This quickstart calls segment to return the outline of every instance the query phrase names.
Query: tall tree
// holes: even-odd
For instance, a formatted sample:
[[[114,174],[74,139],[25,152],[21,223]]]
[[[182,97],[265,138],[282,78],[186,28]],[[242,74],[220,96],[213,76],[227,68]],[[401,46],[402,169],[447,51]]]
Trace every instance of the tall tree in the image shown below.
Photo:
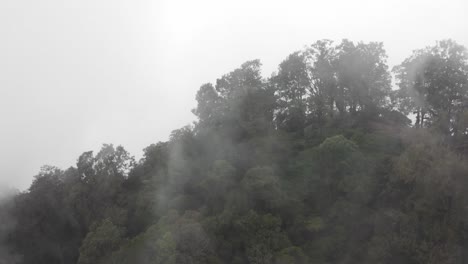
[[[400,89],[396,92],[396,101],[400,110],[406,114],[413,113],[416,115],[415,125],[419,127],[427,127],[431,126],[436,127],[444,134],[457,136],[460,134],[466,134],[466,127],[460,127],[460,126],[468,108],[468,58],[466,48],[452,40],[444,40],[438,42],[433,46],[417,50],[401,64],[394,68],[398,85]]]
[[[311,83],[308,72],[308,68],[306,62],[306,55],[302,52],[296,52],[289,55],[279,66],[279,70],[276,76],[272,77],[271,81],[274,87],[278,107],[275,118],[278,127],[286,130],[287,131],[300,131],[304,128],[306,120],[306,95]]]
[[[202,85],[196,95],[197,107],[192,111],[199,119],[199,124],[202,126],[207,127],[205,126],[215,127],[219,126],[222,120],[222,109],[223,105],[222,103],[222,99],[211,83],[206,84]]]
[[[310,46],[307,51],[307,57],[309,69],[309,74],[311,81],[311,85],[309,89],[310,97],[308,103],[309,113],[312,115],[312,119],[316,120],[322,125],[325,117],[333,117],[335,110],[335,106],[340,112],[344,112],[343,101],[343,95],[338,94],[337,85],[337,81],[335,65],[336,61],[336,49],[333,45],[333,42],[329,40],[320,40]]]
[[[217,80],[215,88],[220,98],[220,107],[216,109],[219,115],[223,116],[223,121],[221,125],[224,132],[236,139],[241,139],[247,136],[258,135],[264,134],[271,127],[274,105],[274,100],[272,91],[266,85],[262,78],[260,69],[261,65],[260,60],[253,60],[242,63],[241,67],[223,76]],[[214,100],[200,100],[203,104],[197,108],[201,112],[206,106],[202,105],[208,101],[210,102]],[[211,98],[216,98],[215,94],[210,91],[202,94],[209,93]],[[203,87],[204,91],[210,89],[209,87]]]
[[[360,42],[357,44],[345,39],[341,43],[338,47],[337,72],[339,91],[339,95],[344,97],[344,103],[346,108],[351,113],[355,113],[359,111],[375,112],[376,108],[387,105],[391,89],[391,79],[386,62],[387,56],[383,47],[383,43],[374,42],[366,43]]]

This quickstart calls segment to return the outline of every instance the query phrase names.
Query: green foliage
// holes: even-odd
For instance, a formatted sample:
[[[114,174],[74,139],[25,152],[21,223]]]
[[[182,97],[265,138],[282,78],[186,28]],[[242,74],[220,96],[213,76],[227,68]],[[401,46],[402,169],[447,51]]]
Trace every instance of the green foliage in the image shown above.
[[[80,248],[80,254],[77,264],[86,264],[97,263],[101,262],[104,257],[111,252],[117,249],[121,242],[122,236],[122,231],[116,226],[108,219],[104,219],[100,224],[93,228],[89,232],[84,239]]]
[[[416,126],[425,127],[432,127],[447,135],[453,135],[466,134],[466,127],[462,126],[461,121],[466,109],[466,103],[468,96],[468,56],[466,48],[452,40],[444,40],[437,42],[434,46],[414,51],[412,55],[394,69],[400,89],[395,92],[395,100],[400,109],[405,113],[415,112],[416,116]]]
[[[327,138],[323,143],[319,145],[317,149],[319,158],[323,165],[332,167],[337,165],[337,163],[341,163],[345,166],[349,166],[352,164],[346,164],[346,162],[353,154],[357,152],[358,148],[355,143],[347,139],[341,135]]]
[[[311,231],[312,232],[316,232],[321,230],[324,229],[324,222],[322,218],[320,217],[313,217],[308,220],[307,219],[306,226],[307,230]]]
[[[247,260],[248,259],[249,263],[260,264],[272,263],[274,255],[274,252],[289,245],[289,242],[286,236],[281,231],[281,221],[280,219],[269,214],[265,215],[259,215],[251,210],[249,213],[236,222],[236,227],[239,231],[243,241],[244,241],[244,247]]]
[[[309,263],[308,258],[304,253],[301,248],[292,246],[284,249],[277,253],[275,257],[275,262],[273,263],[282,264],[304,264]]]
[[[395,69],[399,90],[390,91],[390,76],[382,43],[356,43],[346,40],[336,44],[329,40],[320,40],[303,50],[291,54],[279,65],[278,72],[268,79],[262,78],[260,60],[249,61],[217,79],[216,84],[203,84],[196,95],[197,107],[192,111],[198,118],[197,123],[173,131],[168,141],[150,145],[144,149],[143,158],[137,162],[120,146],[106,145],[95,155],[90,150],[79,157],[76,166],[64,171],[50,166],[43,167],[28,190],[0,203],[0,241],[8,246],[0,249],[0,263],[16,259],[25,264],[94,263],[98,264],[201,263],[217,264],[226,263],[403,263],[463,263],[467,249],[468,167],[466,157],[468,86],[465,48],[452,41],[438,42],[436,46],[417,51]],[[416,125],[412,128],[407,114],[416,114]]]

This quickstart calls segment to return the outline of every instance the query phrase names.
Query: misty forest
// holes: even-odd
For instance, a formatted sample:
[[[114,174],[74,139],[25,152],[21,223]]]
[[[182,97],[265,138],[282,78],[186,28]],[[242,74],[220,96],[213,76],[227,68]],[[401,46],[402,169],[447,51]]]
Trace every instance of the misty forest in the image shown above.
[[[0,207],[0,264],[50,264],[217,263],[249,264],[326,263],[419,263],[429,264],[468,263],[468,74],[468,57],[466,48],[452,40],[442,40],[415,51],[397,66],[389,68],[383,43],[321,40],[287,56],[269,78],[262,77],[260,60],[248,61],[210,83],[202,84],[196,95],[197,106],[192,110],[198,121],[172,132],[167,142],[159,142],[146,147],[142,158],[138,161],[122,147],[104,144],[99,152],[87,151],[77,158],[76,165],[65,170],[52,166],[43,166],[25,192],[2,190]]]

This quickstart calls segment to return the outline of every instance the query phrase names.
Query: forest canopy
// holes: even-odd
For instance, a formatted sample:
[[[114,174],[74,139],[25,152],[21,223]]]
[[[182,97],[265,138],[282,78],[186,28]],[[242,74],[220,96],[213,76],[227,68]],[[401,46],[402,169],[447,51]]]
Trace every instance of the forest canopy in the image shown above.
[[[468,56],[466,48],[452,40],[444,40],[413,52],[400,64],[390,69],[383,43],[321,40],[285,57],[272,77],[262,78],[260,60],[248,61],[211,83],[202,84],[196,95],[197,106],[192,111],[198,121],[172,132],[168,141],[155,143],[145,148],[143,158],[138,161],[121,146],[104,144],[99,152],[88,151],[78,157],[76,165],[65,170],[52,166],[43,166],[27,191],[0,196],[0,264],[57,264],[210,263],[214,264],[319,263],[466,263],[468,259],[468,95]]]

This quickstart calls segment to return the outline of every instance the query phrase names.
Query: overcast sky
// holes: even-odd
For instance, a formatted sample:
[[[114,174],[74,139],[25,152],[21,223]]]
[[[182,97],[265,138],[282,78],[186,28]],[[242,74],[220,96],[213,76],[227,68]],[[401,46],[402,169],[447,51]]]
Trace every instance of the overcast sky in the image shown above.
[[[333,1],[271,1],[237,0],[228,2],[220,0],[211,1],[87,0],[0,0],[0,182],[23,190],[29,187],[33,177],[44,164],[55,165],[64,169],[75,164],[78,157],[83,151],[98,150],[103,143],[121,144],[135,156],[141,157],[142,149],[152,143],[167,140],[169,132],[192,122],[194,118],[190,111],[195,105],[195,93],[201,84],[214,81],[247,60],[258,58],[263,62],[263,76],[269,76],[286,56],[294,51],[323,38],[338,40],[345,38],[356,41],[383,41],[388,54],[390,67],[399,63],[415,49],[434,44],[436,40],[451,38],[468,47],[468,0],[420,1],[405,0]]]

